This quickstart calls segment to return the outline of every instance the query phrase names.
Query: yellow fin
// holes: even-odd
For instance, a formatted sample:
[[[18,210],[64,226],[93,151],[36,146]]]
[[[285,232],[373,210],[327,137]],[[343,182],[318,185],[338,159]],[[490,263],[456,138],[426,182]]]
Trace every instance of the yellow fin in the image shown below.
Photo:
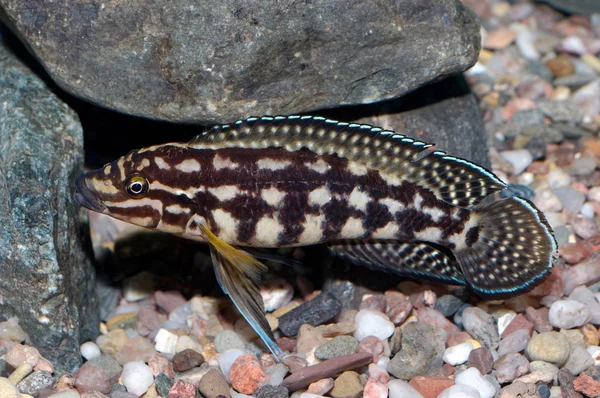
[[[270,328],[269,324],[264,315],[264,304],[259,289],[260,275],[261,271],[265,270],[266,266],[249,254],[232,246],[220,239],[205,226],[201,226],[210,246],[210,250],[216,277],[219,284],[223,290],[230,298],[240,313],[252,327],[273,354],[280,361],[283,357],[283,353],[276,344],[275,339]]]

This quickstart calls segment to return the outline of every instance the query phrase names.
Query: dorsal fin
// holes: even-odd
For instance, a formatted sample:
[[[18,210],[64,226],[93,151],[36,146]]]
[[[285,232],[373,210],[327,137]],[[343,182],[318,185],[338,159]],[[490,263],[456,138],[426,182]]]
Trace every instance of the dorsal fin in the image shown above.
[[[341,122],[314,116],[278,116],[276,117],[254,117],[227,125],[216,126],[194,138],[188,143],[188,147],[198,149],[216,149],[233,147],[252,148],[281,147],[291,151],[305,148],[321,155],[332,154],[376,169],[381,172],[414,182],[431,190],[442,200],[455,206],[467,208],[474,206],[489,195],[505,188],[505,184],[491,172],[467,160],[449,156],[444,152],[431,150],[431,145],[392,131],[363,124]]]

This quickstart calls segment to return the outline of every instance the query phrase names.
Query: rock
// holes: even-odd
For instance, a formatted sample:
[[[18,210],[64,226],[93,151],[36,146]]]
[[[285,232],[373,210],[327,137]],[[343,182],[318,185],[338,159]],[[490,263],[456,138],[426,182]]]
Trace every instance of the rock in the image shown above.
[[[253,394],[259,387],[265,383],[268,377],[262,368],[259,362],[255,356],[251,354],[239,356],[232,365],[229,373],[232,387],[239,392],[246,394]]]
[[[574,213],[578,213],[585,202],[585,195],[582,193],[570,187],[558,187],[560,188],[553,189],[553,193],[559,198],[564,208]]]
[[[216,335],[214,342],[217,352],[221,353],[226,351],[230,349],[245,349],[245,344],[238,334],[231,330],[223,330]]]
[[[196,6],[192,11],[183,4],[156,4],[140,11],[126,3],[103,13],[72,0],[49,7],[37,7],[38,19],[30,19],[24,10],[37,6],[34,2],[3,0],[0,4],[10,23],[44,65],[52,77],[67,91],[93,102],[121,112],[165,120],[193,122],[214,121],[229,122],[248,115],[279,114],[295,114],[315,109],[372,102],[399,96],[442,75],[453,75],[466,69],[475,63],[480,47],[479,27],[472,12],[454,1],[430,2],[417,7],[410,1],[404,0],[391,9],[383,9],[365,3],[355,9],[344,3],[321,6],[264,6],[251,2]],[[155,15],[161,15],[161,23],[148,32],[146,27]],[[59,21],[64,12],[68,13],[70,27],[67,31]],[[107,89],[106,81],[116,82],[113,89]],[[367,56],[359,49],[370,49]],[[56,51],[57,46],[70,51]],[[403,21],[400,30],[397,21]]]
[[[499,383],[507,383],[525,374],[529,371],[529,362],[523,355],[516,353],[510,353],[501,357],[495,362],[493,367],[496,372],[496,378]]]
[[[474,348],[471,342],[468,341],[466,342],[449,347],[445,351],[443,357],[443,361],[451,365],[457,365],[465,363],[469,358],[470,353]]]
[[[52,387],[57,379],[49,372],[45,371],[35,371],[30,375],[17,384],[17,387],[20,392],[24,394],[28,394],[33,396],[37,396],[38,392],[43,389]],[[4,396],[1,394],[0,392],[0,396]]]
[[[325,378],[314,382],[309,385],[307,392],[319,395],[323,395],[330,391],[334,387],[335,383],[333,378]]]
[[[514,150],[504,151],[500,153],[503,159],[509,162],[513,167],[513,175],[520,175],[533,161],[533,157],[531,153],[526,149],[520,149],[518,150]]]
[[[110,377],[106,371],[90,365],[85,365],[78,370],[74,375],[73,380],[73,385],[80,393],[94,391],[98,391],[105,394],[110,392],[112,384]]]
[[[568,329],[581,326],[591,321],[592,317],[590,312],[586,305],[574,300],[556,300],[551,306],[549,312],[549,321],[554,327]]]
[[[433,326],[443,329],[450,334],[455,333],[459,331],[458,327],[451,322],[442,314],[436,310],[432,308],[421,308],[417,314],[417,318],[419,323],[427,324]]]
[[[470,352],[469,357],[467,363],[467,367],[471,368],[472,367],[476,368],[484,375],[490,373],[492,370],[494,361],[492,353],[488,349],[481,347]]]
[[[161,353],[168,355],[174,355],[176,351],[176,347],[178,339],[178,335],[165,328],[161,328],[156,335],[155,339],[155,350]]]
[[[373,362],[378,362],[384,355],[386,348],[388,348],[387,340],[383,341],[374,336],[368,336],[360,341],[359,345],[358,352],[365,352],[370,353],[373,357]]]
[[[600,280],[600,253],[595,253],[586,260],[568,268],[564,274],[565,294],[570,294],[577,286],[590,284]]]
[[[515,40],[517,35],[516,32],[508,28],[501,27],[488,33],[483,45],[487,49],[496,50],[501,49],[511,44]]]
[[[141,336],[137,336],[128,340],[127,344],[120,350],[115,359],[122,365],[131,362],[137,361],[148,362],[156,353],[155,346],[148,338]]]
[[[519,314],[511,321],[501,333],[501,337],[503,338],[516,331],[521,329],[526,330],[528,335],[531,335],[534,327],[534,324],[528,320],[524,314]]]
[[[4,177],[0,189],[0,258],[4,259],[2,268],[3,298],[0,308],[3,320],[18,315],[20,324],[29,336],[28,343],[38,348],[43,356],[55,364],[57,373],[74,372],[81,364],[79,344],[95,337],[99,323],[95,292],[95,273],[84,249],[85,226],[79,224],[78,207],[73,203],[72,177],[81,172],[83,164],[83,135],[77,116],[48,89],[47,85],[25,66],[0,41],[0,68],[3,72],[0,79],[0,142],[10,143],[10,150],[4,151],[0,164]]]
[[[4,398],[20,398],[21,396],[20,392],[19,391],[15,385],[10,382],[7,378],[1,377],[0,378],[0,396]]]
[[[183,380],[180,379],[175,381],[170,390],[167,397],[170,398],[196,398],[196,387],[193,385]]]
[[[400,379],[409,380],[418,375],[426,374],[428,372],[442,366],[442,357],[445,350],[445,346],[447,335],[444,330],[429,325],[417,323],[409,323],[403,328],[401,348],[388,365],[388,370],[391,374]]]
[[[536,385],[532,383],[525,383],[517,381],[501,389],[496,396],[496,398],[512,398],[516,397],[525,398],[542,398],[538,390]]]
[[[296,352],[300,354],[306,354],[310,352],[317,347],[326,344],[327,339],[323,337],[323,328],[316,328],[306,324],[303,324],[298,332],[298,336],[296,344]]]
[[[455,384],[460,385],[473,387],[475,389],[479,392],[481,398],[491,398],[495,396],[496,391],[494,387],[488,380],[483,377],[479,371],[475,368],[468,368],[454,377]]]
[[[572,374],[576,376],[586,370],[590,367],[594,365],[595,362],[590,353],[584,347],[577,345],[571,345],[571,350],[568,359],[563,368],[569,370]]]
[[[534,325],[534,329],[539,333],[543,333],[546,332],[554,330],[552,326],[548,320],[548,315],[549,309],[545,307],[538,309],[537,310],[529,306],[526,310],[526,315],[527,319],[531,321]]]
[[[453,295],[443,295],[436,300],[435,310],[439,311],[443,315],[446,317],[450,317],[454,315],[459,308],[463,303],[461,299]]]
[[[409,384],[415,388],[424,398],[436,398],[441,392],[454,385],[454,381],[447,377],[431,377],[417,376],[411,380],[410,380]]]
[[[174,310],[179,306],[184,305],[187,301],[180,292],[176,290],[164,291],[154,291],[153,295],[156,305],[168,314]]]
[[[573,64],[567,55],[559,56],[552,59],[546,62],[546,65],[551,72],[553,76],[557,78],[571,75],[575,72],[575,68]]]
[[[529,333],[527,329],[517,329],[502,339],[497,350],[500,357],[508,353],[517,353],[522,351],[526,348],[529,341],[530,337]]]
[[[147,392],[148,388],[153,384],[154,380],[151,369],[142,362],[129,362],[124,365],[122,374],[120,375],[123,382],[128,391],[136,395],[142,395]]]
[[[39,360],[41,356],[39,351],[34,347],[18,344],[17,344],[12,347],[4,357],[7,363],[13,367],[13,368],[17,368],[23,364],[26,363],[30,364],[32,367],[37,365]]]
[[[257,398],[289,398],[289,392],[287,388],[280,386],[264,385],[256,391],[254,396]]]
[[[204,362],[204,357],[199,353],[195,351],[190,349],[184,350],[175,354],[172,361],[174,370],[178,372],[183,372],[191,369],[200,365]]]
[[[591,290],[585,286],[579,286],[573,290],[569,296],[569,298],[578,302],[584,304],[591,314],[591,318],[590,322],[597,325],[600,324],[600,304],[596,298]]]
[[[80,348],[81,355],[87,360],[91,360],[91,359],[99,357],[101,354],[100,348],[94,342],[88,341],[90,342],[83,343]]]
[[[296,336],[301,325],[306,324],[317,326],[328,321],[337,315],[341,310],[340,304],[334,297],[327,293],[322,293],[311,300],[306,302],[286,313],[279,318],[279,327],[283,334],[289,337]]]
[[[198,388],[200,392],[204,397],[209,398],[217,398],[221,396],[228,398],[230,398],[229,387],[228,383],[223,374],[217,369],[211,369],[204,375],[200,381]]]
[[[354,337],[350,336],[337,336],[325,344],[316,348],[315,355],[318,359],[325,360],[340,356],[349,355],[357,352],[358,346],[358,341]]]
[[[481,396],[476,388],[466,385],[453,385],[442,392],[438,397],[439,398],[481,398]],[[399,398],[403,396],[398,396]]]
[[[360,375],[353,371],[346,371],[341,374],[337,379],[336,377],[334,388],[330,391],[330,395],[335,398],[357,398],[362,395],[363,390],[363,386],[360,379]]]
[[[219,364],[219,368],[229,382],[229,374],[231,367],[236,360],[247,353],[246,351],[237,349],[232,349],[218,355],[217,359]]]
[[[281,385],[289,389],[289,391],[294,391],[306,387],[311,383],[320,379],[334,376],[346,370],[353,369],[369,364],[372,360],[372,355],[367,353],[357,353],[346,356],[333,358],[318,364],[300,369],[284,379]]]
[[[570,349],[568,341],[566,337],[558,332],[550,331],[532,337],[527,346],[526,351],[527,355],[532,362],[537,360],[549,362],[559,367],[566,362],[569,356]]]
[[[600,396],[600,381],[593,378],[586,374],[583,374],[574,379],[574,389],[579,392],[584,394],[589,397],[595,397]]]
[[[574,377],[569,371],[565,369],[561,369],[558,373],[558,382],[560,385],[560,392],[563,397],[577,397],[577,394],[574,389]]]
[[[394,333],[395,325],[390,321],[389,321],[386,315],[378,311],[370,310],[360,310],[356,316],[355,321],[357,328],[353,336],[359,341],[360,341],[369,336],[374,336],[382,340],[389,338]]]
[[[389,398],[402,398],[406,397],[417,398],[425,398],[417,390],[408,383],[402,380],[393,380],[388,383],[389,393]]]
[[[472,336],[483,344],[487,349],[496,349],[498,346],[500,341],[500,337],[493,317],[477,307],[471,307],[465,309],[462,316],[462,320],[465,330]]]
[[[388,395],[389,379],[389,375],[384,367],[377,364],[370,364],[368,368],[368,379],[364,389],[364,398],[386,398]]]
[[[164,397],[167,396],[173,384],[173,379],[165,374],[163,373],[159,373],[155,378],[155,384],[158,394]]]

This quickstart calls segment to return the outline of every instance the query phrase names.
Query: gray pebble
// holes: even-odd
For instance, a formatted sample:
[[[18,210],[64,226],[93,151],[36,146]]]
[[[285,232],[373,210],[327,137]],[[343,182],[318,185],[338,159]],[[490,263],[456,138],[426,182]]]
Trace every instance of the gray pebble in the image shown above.
[[[155,378],[155,383],[158,394],[164,397],[167,397],[170,390],[174,382],[170,377],[163,373],[159,373]]]
[[[264,385],[257,390],[253,395],[257,398],[289,398],[289,392],[287,388],[283,386]]]
[[[455,314],[458,310],[463,304],[463,300],[453,295],[443,295],[436,300],[435,309],[441,313],[446,317],[450,317]]]
[[[92,366],[101,370],[105,371],[111,380],[112,381],[116,381],[115,379],[121,374],[122,368],[120,364],[116,360],[111,357],[106,355],[102,355],[102,356],[92,359],[86,362],[84,366]]]
[[[570,167],[572,174],[577,175],[589,175],[595,170],[597,161],[594,157],[586,156],[574,160]]]
[[[465,330],[472,336],[483,344],[488,349],[493,350],[497,348],[500,342],[500,337],[498,333],[497,325],[495,320],[492,316],[481,309],[476,307],[472,307],[464,310],[462,320]]]
[[[472,306],[471,304],[465,303],[457,310],[453,317],[453,321],[454,323],[458,328],[462,330],[464,329],[463,320],[463,313],[467,308],[471,308]]]
[[[402,347],[389,363],[388,368],[389,373],[400,379],[409,380],[418,375],[425,374],[430,371],[442,367],[442,358],[445,348],[447,337],[447,333],[442,329],[430,325],[418,323],[410,323],[404,327],[402,334]]]
[[[541,398],[550,398],[550,390],[548,386],[548,385],[542,383],[537,385],[538,391],[540,395]]]
[[[36,396],[41,389],[53,386],[56,379],[50,372],[44,371],[35,371],[30,375],[17,384],[17,387],[21,393]]]
[[[110,398],[138,398],[138,396],[129,392],[123,391],[115,391],[110,393]]]
[[[571,351],[568,359],[566,363],[563,368],[568,370],[574,375],[578,375],[590,367],[594,365],[595,361],[585,348],[577,345],[571,345]]]
[[[527,63],[527,71],[532,74],[539,76],[549,82],[552,82],[553,78],[552,72],[549,69],[545,64],[539,61],[532,60]]]
[[[217,352],[222,353],[230,349],[244,349],[245,345],[244,341],[238,336],[238,334],[231,330],[223,330],[216,335],[214,342]]]
[[[570,187],[560,187],[551,190],[560,200],[564,208],[576,214],[580,211],[582,207],[586,200],[585,194],[582,193]]]
[[[301,325],[306,324],[317,326],[323,324],[337,315],[341,310],[341,305],[330,293],[321,293],[311,300],[302,304],[281,316],[279,319],[279,327],[281,331],[285,336],[290,337],[296,336]]]
[[[317,358],[323,360],[331,359],[332,358],[352,354],[357,352],[358,346],[358,341],[354,337],[350,336],[337,336],[325,344],[317,347],[314,353]]]

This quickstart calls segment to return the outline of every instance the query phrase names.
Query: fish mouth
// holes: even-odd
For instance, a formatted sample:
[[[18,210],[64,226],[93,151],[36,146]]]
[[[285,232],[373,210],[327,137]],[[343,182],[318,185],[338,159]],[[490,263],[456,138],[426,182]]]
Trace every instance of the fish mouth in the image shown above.
[[[82,206],[90,210],[102,213],[107,208],[104,204],[95,194],[92,190],[87,184],[86,174],[81,174],[75,181],[75,185],[76,191],[74,195],[75,200]]]

